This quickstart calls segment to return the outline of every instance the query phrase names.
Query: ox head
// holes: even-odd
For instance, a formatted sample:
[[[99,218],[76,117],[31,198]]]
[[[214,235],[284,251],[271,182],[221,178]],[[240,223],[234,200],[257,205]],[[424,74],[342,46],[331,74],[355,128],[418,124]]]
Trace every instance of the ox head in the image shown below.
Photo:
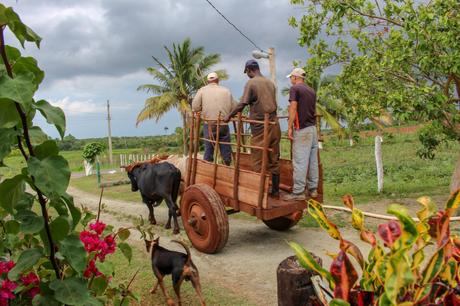
[[[131,190],[134,192],[139,190],[137,181],[137,177],[135,173],[135,171],[137,167],[127,166],[122,166],[126,171],[129,179],[131,183]]]
[[[135,175],[131,172],[128,172],[128,178],[130,179],[131,185],[131,189],[133,192],[138,191],[139,187],[138,189],[137,179]]]

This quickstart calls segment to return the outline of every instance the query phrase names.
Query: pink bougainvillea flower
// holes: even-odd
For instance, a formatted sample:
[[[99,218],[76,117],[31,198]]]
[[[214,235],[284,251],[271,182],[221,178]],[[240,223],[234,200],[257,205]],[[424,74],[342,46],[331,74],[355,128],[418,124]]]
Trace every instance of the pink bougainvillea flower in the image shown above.
[[[379,236],[383,239],[385,246],[390,247],[392,247],[393,243],[401,236],[401,226],[398,221],[392,220],[384,224],[380,224],[378,227],[378,232]]]
[[[102,234],[107,225],[99,221],[97,221],[89,225],[90,229],[89,231],[82,231],[80,234],[80,239],[83,243],[86,251],[93,256],[84,272],[84,277],[88,278],[92,276],[98,276],[103,275],[96,267],[96,260],[103,262],[108,254],[114,253],[116,248],[116,242],[114,236],[110,234],[102,238]]]
[[[95,259],[91,259],[86,269],[83,274],[84,276],[84,277],[88,278],[94,275],[95,277],[102,275],[102,274],[97,268],[95,263]]]
[[[33,272],[30,272],[30,273],[24,276],[24,274],[21,278],[22,283],[26,286],[31,285],[29,284],[38,285],[40,280],[39,279],[37,275]]]
[[[14,262],[10,260],[11,261],[4,261],[0,262],[0,274],[7,273],[15,266],[15,264]]]
[[[101,241],[98,235],[90,232],[88,231],[82,231],[80,234],[80,239],[83,243],[86,251],[90,253],[99,250]]]
[[[35,287],[31,288],[28,292],[29,296],[33,299],[37,294],[40,294],[40,288],[38,287]]]
[[[6,279],[2,281],[2,282],[0,290],[0,305],[8,305],[8,300],[14,299],[16,297],[15,296],[12,291],[17,288],[17,284],[7,279]]]
[[[95,223],[91,223],[89,226],[91,230],[95,231],[98,235],[101,235],[106,227],[106,224],[102,223],[104,222],[96,221]]]

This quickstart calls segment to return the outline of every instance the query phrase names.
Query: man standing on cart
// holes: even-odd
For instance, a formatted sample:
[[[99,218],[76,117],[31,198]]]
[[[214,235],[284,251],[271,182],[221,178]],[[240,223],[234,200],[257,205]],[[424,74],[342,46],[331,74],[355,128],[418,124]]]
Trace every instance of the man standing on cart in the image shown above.
[[[316,94],[314,90],[305,84],[305,71],[301,68],[296,68],[286,77],[290,78],[292,86],[290,89],[289,100],[290,104],[289,109],[288,136],[293,142],[292,150],[293,180],[294,184],[292,193],[282,198],[288,200],[304,200],[306,186],[309,193],[310,197],[314,198],[318,196],[317,192],[318,182],[318,143],[316,127]]]
[[[251,59],[246,62],[244,72],[249,78],[245,86],[243,95],[240,102],[224,120],[226,122],[249,105],[250,109],[249,119],[263,121],[266,113],[269,113],[269,121],[276,121],[276,125],[270,125],[268,133],[268,144],[272,151],[268,153],[268,162],[267,169],[272,175],[272,188],[270,195],[274,197],[279,197],[279,184],[280,180],[279,169],[279,146],[281,135],[280,127],[277,120],[276,88],[274,83],[262,75],[257,61]],[[263,147],[263,142],[264,128],[263,124],[251,123],[251,131],[252,135],[251,142],[253,146]],[[251,152],[253,167],[254,172],[260,172],[262,167],[262,150],[254,148]]]
[[[217,73],[213,72],[208,74],[207,78],[208,84],[198,90],[192,102],[192,110],[196,112],[201,111],[203,119],[206,120],[203,126],[203,130],[204,138],[214,140],[215,142],[217,135],[217,129],[216,122],[220,114],[221,118],[225,118],[230,112],[236,103],[235,103],[230,90],[225,87],[219,85],[219,79]],[[224,162],[227,166],[231,164],[231,146],[228,144],[219,144],[220,153]],[[230,143],[230,133],[228,124],[224,123],[219,127],[219,141]],[[206,141],[205,144],[204,160],[211,162],[214,160],[214,151],[215,143],[213,143]]]

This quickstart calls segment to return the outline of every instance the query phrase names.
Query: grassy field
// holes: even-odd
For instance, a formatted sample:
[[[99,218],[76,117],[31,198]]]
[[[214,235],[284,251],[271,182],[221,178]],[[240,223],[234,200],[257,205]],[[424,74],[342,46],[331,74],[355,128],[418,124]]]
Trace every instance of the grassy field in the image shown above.
[[[454,167],[459,148],[458,143],[450,143],[446,146],[441,147],[433,160],[422,160],[415,154],[419,145],[416,135],[403,135],[385,136],[382,145],[384,172],[384,191],[381,195],[377,193],[377,183],[374,152],[374,138],[362,139],[357,145],[350,147],[347,141],[330,140],[324,144],[324,148],[321,152],[321,159],[324,171],[325,202],[329,204],[337,204],[341,202],[340,197],[348,193],[353,195],[358,203],[367,203],[387,199],[415,198],[421,195],[437,195],[448,194],[450,180]],[[137,201],[141,200],[136,193],[131,193],[129,185],[106,188],[106,196],[120,199]],[[72,179],[72,186],[94,193],[98,193],[95,175],[86,178]],[[127,177],[123,172],[112,175],[103,175],[103,181],[116,180]],[[288,143],[283,141],[283,155],[288,155]]]
[[[20,156],[19,151],[16,150],[9,156],[4,160],[6,167],[0,167],[0,174],[6,177],[10,177],[15,174],[18,170],[25,166],[25,162],[22,156]],[[63,157],[67,159],[70,168],[72,172],[84,172],[83,160],[81,151],[61,151],[60,153]],[[104,152],[100,157],[101,165],[101,169],[116,169],[120,166],[118,163],[110,164],[108,163],[108,159],[107,152]],[[145,154],[144,150],[140,149],[116,149],[112,151],[115,159],[119,154]]]
[[[141,300],[140,305],[148,305],[155,306],[166,305],[165,300],[160,288],[158,288],[155,294],[150,294],[150,290],[153,286],[154,282],[154,278],[148,258],[149,255],[145,252],[141,252],[136,248],[133,253],[133,257],[130,264],[129,264],[124,256],[118,250],[110,259],[116,268],[115,273],[115,278],[117,282],[127,284],[131,279],[137,269],[141,269],[129,289],[138,294]],[[207,305],[215,305],[228,306],[235,305],[248,306],[252,305],[248,301],[224,288],[216,286],[215,284],[207,282],[202,279],[201,282],[202,288],[202,292],[206,301]],[[184,282],[181,287],[182,305],[200,305],[199,300],[190,282]],[[175,294],[172,285],[170,275],[165,278],[165,285],[170,296],[175,298]]]
[[[382,145],[384,173],[384,190],[383,194],[378,194],[374,154],[374,138],[362,138],[359,143],[352,147],[348,146],[348,141],[330,138],[324,143],[324,147],[321,151],[321,159],[324,171],[325,203],[338,204],[342,195],[349,193],[355,197],[358,203],[366,203],[386,199],[414,198],[423,195],[434,195],[447,194],[451,175],[453,171],[459,148],[458,144],[453,142],[441,147],[433,160],[424,160],[417,157],[416,152],[420,144],[415,134],[396,135],[385,135]],[[106,188],[105,196],[122,200],[140,201],[138,194],[130,192],[129,185]],[[15,155],[6,158],[5,163],[8,167],[0,167],[0,175],[8,177],[16,173],[17,169],[24,167],[24,163],[19,155]],[[99,193],[95,176],[91,176],[72,180],[71,184],[80,189],[94,193]],[[81,151],[65,151],[61,154],[68,159],[70,167],[73,172],[79,172],[83,171]],[[123,172],[112,175],[103,175],[103,181],[116,180],[127,177]],[[129,149],[125,150],[115,150],[113,155],[136,153],[146,153],[141,149]],[[285,157],[289,156],[289,141],[282,140],[282,155]],[[110,165],[104,162],[107,156],[102,156],[102,169],[115,168],[119,165]]]

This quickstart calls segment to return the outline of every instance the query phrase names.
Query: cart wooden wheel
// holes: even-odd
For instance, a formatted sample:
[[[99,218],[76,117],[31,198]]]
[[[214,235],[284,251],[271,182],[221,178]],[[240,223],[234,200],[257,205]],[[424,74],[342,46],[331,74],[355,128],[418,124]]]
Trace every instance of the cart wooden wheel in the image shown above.
[[[263,220],[264,223],[271,229],[279,231],[284,231],[289,229],[297,224],[301,218],[302,214],[302,210],[301,212],[300,210],[294,218],[289,218],[284,216],[269,220]]]
[[[214,189],[205,184],[196,184],[188,187],[183,194],[180,209],[184,228],[190,240],[195,248],[200,251],[209,254],[216,253],[224,247],[228,239],[229,230],[228,217],[221,199]]]

